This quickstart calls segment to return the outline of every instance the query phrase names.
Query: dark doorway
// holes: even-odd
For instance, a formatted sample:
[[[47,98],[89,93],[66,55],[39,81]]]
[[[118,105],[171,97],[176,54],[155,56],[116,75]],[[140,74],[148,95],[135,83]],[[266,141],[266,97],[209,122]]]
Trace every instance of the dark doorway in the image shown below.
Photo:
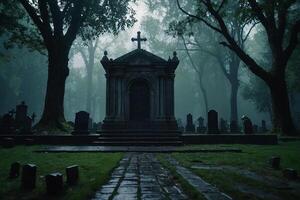
[[[130,120],[133,121],[140,122],[144,122],[150,119],[150,91],[147,82],[142,80],[137,80],[131,85],[130,90],[129,98],[130,106]]]

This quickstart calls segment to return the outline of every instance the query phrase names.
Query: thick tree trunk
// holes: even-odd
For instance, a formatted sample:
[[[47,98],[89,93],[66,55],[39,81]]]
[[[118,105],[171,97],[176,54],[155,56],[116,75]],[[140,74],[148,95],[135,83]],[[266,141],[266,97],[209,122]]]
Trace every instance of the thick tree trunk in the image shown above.
[[[65,48],[57,45],[48,50],[48,57],[49,61],[48,68],[48,77],[46,94],[43,114],[41,119],[37,126],[43,129],[59,129],[64,130],[65,117],[64,116],[64,103],[65,85],[66,79],[69,75],[68,60],[68,56],[69,48]]]
[[[295,129],[291,115],[289,100],[286,82],[285,83],[284,75],[281,75],[280,78],[273,78],[269,85],[272,98],[273,124],[273,131],[280,131],[285,135],[295,135],[296,133],[296,129]]]

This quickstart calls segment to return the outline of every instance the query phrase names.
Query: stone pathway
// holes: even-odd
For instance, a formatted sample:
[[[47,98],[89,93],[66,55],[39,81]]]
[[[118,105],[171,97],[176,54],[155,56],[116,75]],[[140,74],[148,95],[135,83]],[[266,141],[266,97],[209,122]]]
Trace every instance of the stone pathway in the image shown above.
[[[107,184],[101,187],[101,189],[95,194],[94,200],[120,200],[118,199],[127,200],[149,200],[157,200],[164,199],[179,200],[183,200],[188,199],[181,189],[174,181],[169,171],[162,167],[160,163],[155,158],[154,154],[148,153],[129,153],[120,161],[120,165],[113,171],[111,178]]]
[[[198,176],[188,169],[182,166],[173,158],[169,156],[167,159],[169,162],[171,164],[176,167],[176,169],[177,173],[181,175],[181,176],[189,182],[189,184],[193,186],[198,192],[202,193],[205,198],[209,200],[232,200],[232,198],[225,194],[219,191],[218,188],[215,187],[206,182]]]

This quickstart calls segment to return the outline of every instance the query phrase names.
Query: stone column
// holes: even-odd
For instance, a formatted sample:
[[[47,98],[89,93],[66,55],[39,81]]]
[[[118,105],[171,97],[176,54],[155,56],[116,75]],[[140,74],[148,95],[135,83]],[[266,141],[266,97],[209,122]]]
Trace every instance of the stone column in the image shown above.
[[[165,81],[163,76],[159,77],[159,114],[160,118],[164,118],[165,116]]]
[[[105,74],[106,80],[106,119],[108,116],[109,118],[111,114],[110,111],[110,102],[109,104],[110,100],[110,78],[109,74]]]

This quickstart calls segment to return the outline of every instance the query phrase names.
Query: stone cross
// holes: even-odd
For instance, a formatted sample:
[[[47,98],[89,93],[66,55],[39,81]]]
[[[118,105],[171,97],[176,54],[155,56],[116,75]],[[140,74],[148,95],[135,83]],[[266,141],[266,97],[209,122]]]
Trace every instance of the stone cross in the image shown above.
[[[147,39],[145,38],[141,38],[140,34],[142,33],[139,31],[137,33],[137,38],[131,38],[131,40],[132,42],[137,41],[138,45],[138,49],[141,49],[141,41],[147,41]]]

